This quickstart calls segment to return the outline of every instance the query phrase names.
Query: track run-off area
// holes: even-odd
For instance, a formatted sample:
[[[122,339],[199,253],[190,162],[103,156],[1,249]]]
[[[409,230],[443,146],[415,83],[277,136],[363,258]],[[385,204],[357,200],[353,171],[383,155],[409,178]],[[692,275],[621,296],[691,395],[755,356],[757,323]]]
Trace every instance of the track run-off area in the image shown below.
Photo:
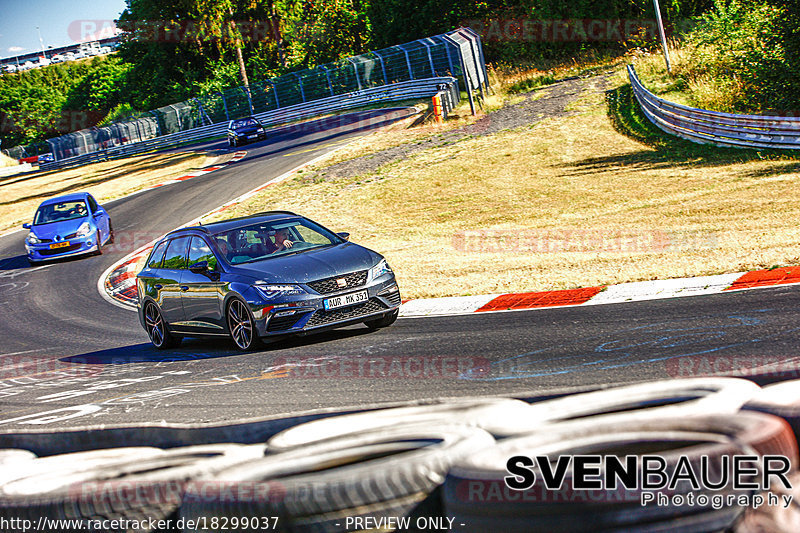
[[[108,303],[97,291],[98,277],[133,249],[112,246],[102,255],[55,262],[31,268],[24,257],[24,230],[0,237],[0,431],[147,423],[205,423],[284,414],[321,408],[345,408],[413,400],[480,395],[501,395],[525,398],[617,384],[708,375],[740,375],[761,384],[798,377],[800,334],[800,289],[795,285],[710,295],[605,305],[399,319],[392,327],[373,332],[360,325],[311,336],[281,340],[253,353],[238,353],[229,342],[186,339],[179,349],[163,352],[152,347],[134,312]],[[247,146],[245,158],[220,170],[135,194],[106,204],[119,238],[141,245],[237,197],[388,122],[374,111],[349,115],[341,123],[311,122],[263,142]],[[202,145],[203,149],[226,149],[224,141]]]

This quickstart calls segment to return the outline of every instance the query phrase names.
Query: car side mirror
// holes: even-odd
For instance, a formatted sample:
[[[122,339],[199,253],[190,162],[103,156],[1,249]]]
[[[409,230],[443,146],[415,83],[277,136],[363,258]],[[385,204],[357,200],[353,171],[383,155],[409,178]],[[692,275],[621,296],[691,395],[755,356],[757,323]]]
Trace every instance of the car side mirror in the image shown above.
[[[346,241],[349,241],[350,235],[350,233],[346,232],[341,232],[337,233],[337,235]]]
[[[25,229],[31,229],[31,224],[29,223],[25,223],[21,226]]]
[[[199,274],[207,273],[209,269],[208,261],[199,261],[189,266],[189,269],[192,273]]]

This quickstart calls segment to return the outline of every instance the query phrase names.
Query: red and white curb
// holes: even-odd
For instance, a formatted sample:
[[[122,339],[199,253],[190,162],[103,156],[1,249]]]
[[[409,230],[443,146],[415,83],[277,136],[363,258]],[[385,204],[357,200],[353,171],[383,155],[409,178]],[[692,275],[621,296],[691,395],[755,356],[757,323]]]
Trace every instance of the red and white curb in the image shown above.
[[[800,267],[784,267],[775,269],[708,276],[628,283],[575,289],[520,293],[408,300],[402,304],[400,313],[401,317],[421,317],[454,315],[484,312],[493,312],[618,303],[711,294],[733,291],[800,283]]]

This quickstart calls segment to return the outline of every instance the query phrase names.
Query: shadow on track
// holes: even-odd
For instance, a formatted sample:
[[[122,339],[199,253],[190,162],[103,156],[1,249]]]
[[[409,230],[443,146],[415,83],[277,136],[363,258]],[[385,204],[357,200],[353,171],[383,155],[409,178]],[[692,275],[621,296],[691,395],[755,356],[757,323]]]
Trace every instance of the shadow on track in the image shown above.
[[[212,339],[186,338],[178,349],[166,350],[158,350],[149,343],[144,343],[68,356],[58,360],[65,363],[92,365],[111,365],[174,362],[242,356],[250,356],[262,353],[273,353],[279,350],[285,350],[339,340],[347,339],[370,333],[369,328],[356,326],[351,328],[335,330],[304,337],[292,336],[270,341],[261,351],[245,352],[236,349],[229,339]]]

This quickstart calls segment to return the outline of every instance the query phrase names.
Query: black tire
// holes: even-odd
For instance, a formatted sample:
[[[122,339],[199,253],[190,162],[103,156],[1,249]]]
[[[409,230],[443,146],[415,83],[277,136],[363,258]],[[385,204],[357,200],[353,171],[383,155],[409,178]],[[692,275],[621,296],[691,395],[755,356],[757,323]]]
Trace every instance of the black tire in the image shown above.
[[[115,236],[112,224],[110,220],[109,221],[109,236],[107,240],[106,244],[113,244],[115,240]]]
[[[7,465],[17,464],[21,462],[33,459],[37,457],[33,452],[21,449],[0,449],[0,467]]]
[[[251,351],[256,349],[261,346],[260,340],[253,316],[247,304],[242,300],[238,298],[232,298],[227,305],[226,316],[226,322],[228,326],[228,331],[234,344],[242,351]]]
[[[103,254],[102,247],[102,242],[101,238],[102,236],[100,230],[98,229],[96,233],[97,251],[96,249],[95,255],[99,255],[98,256]]]
[[[800,440],[800,380],[790,380],[766,386],[752,399],[742,409],[767,413],[783,418],[791,427],[796,437]]]
[[[397,309],[387,314],[386,314],[380,318],[366,321],[363,323],[372,330],[374,330],[390,326],[397,320],[399,313],[399,309]]]
[[[744,403],[755,396],[761,389],[754,383],[745,379],[717,377],[713,378],[691,378],[643,383],[572,395],[531,404],[534,412],[528,419],[516,421],[505,428],[497,424],[492,429],[492,434],[504,436],[521,435],[539,430],[543,425],[571,419],[592,417],[596,420],[626,419],[633,414],[652,418],[663,417],[736,413]]]
[[[460,425],[477,427],[492,433],[492,426],[496,424],[503,426],[528,417],[532,411],[531,406],[525,402],[509,398],[470,398],[427,404],[373,410],[324,418],[293,426],[274,435],[266,444],[271,452],[299,449],[335,439],[350,438],[355,434],[402,426],[425,424],[435,427],[441,424],[452,424],[454,420]]]
[[[99,519],[144,521],[136,531],[152,531],[146,523],[148,518],[158,521],[173,517],[180,504],[186,483],[193,478],[212,475],[217,471],[263,456],[264,447],[220,444],[157,450],[144,455],[131,448],[118,450],[97,450],[101,454],[110,452],[112,456],[105,459],[79,460],[74,454],[44,458],[51,461],[51,468],[34,468],[29,474],[4,484],[0,489],[0,514],[6,518],[33,519],[44,517],[54,520],[73,519],[82,522],[85,527],[73,530],[87,530],[91,520]],[[125,528],[113,531],[130,531]]]
[[[682,456],[686,456],[695,472],[700,472],[702,457],[707,456],[710,464],[717,465],[722,456],[745,455],[784,455],[794,464],[797,459],[797,444],[787,425],[781,419],[763,414],[742,412],[726,416],[654,418],[631,415],[626,419],[617,418],[610,422],[600,422],[600,417],[549,426],[534,434],[504,439],[493,447],[464,458],[453,465],[445,482],[443,496],[446,516],[456,516],[456,523],[468,524],[467,530],[478,530],[479,525],[491,522],[501,531],[517,531],[522,523],[529,529],[565,532],[584,531],[589,523],[596,532],[626,527],[636,531],[641,523],[653,523],[711,511],[711,506],[641,506],[642,489],[614,490],[572,490],[571,469],[567,473],[560,491],[549,491],[537,484],[525,496],[505,487],[506,463],[511,456],[551,456],[601,453],[605,455],[660,455],[667,463],[667,471],[672,472]],[[685,494],[692,491],[691,485],[679,482],[672,494]],[[730,484],[718,490],[718,494],[738,494]],[[728,518],[735,520],[739,514],[731,513]]]
[[[40,264],[40,262],[38,261],[31,260],[29,257],[27,260],[29,264],[29,266],[33,267],[41,265]]]
[[[457,459],[494,443],[494,439],[487,433],[477,428],[442,425],[438,427],[411,426],[368,432],[354,437],[306,447],[294,451],[270,455],[220,472],[210,478],[198,479],[188,485],[180,511],[181,517],[188,519],[206,518],[209,525],[213,517],[235,517],[280,516],[278,527],[285,531],[343,531],[343,523],[336,527],[332,516],[357,516],[373,509],[378,517],[385,512],[390,516],[408,516],[421,506],[429,505],[429,515],[440,512],[437,495],[430,496],[440,484],[451,463]],[[207,490],[215,485],[225,489],[216,497]]]
[[[145,328],[152,344],[158,349],[168,349],[176,347],[181,343],[182,337],[171,333],[167,324],[162,317],[160,310],[156,304],[152,302],[148,302],[145,306],[144,314],[145,322]]]

